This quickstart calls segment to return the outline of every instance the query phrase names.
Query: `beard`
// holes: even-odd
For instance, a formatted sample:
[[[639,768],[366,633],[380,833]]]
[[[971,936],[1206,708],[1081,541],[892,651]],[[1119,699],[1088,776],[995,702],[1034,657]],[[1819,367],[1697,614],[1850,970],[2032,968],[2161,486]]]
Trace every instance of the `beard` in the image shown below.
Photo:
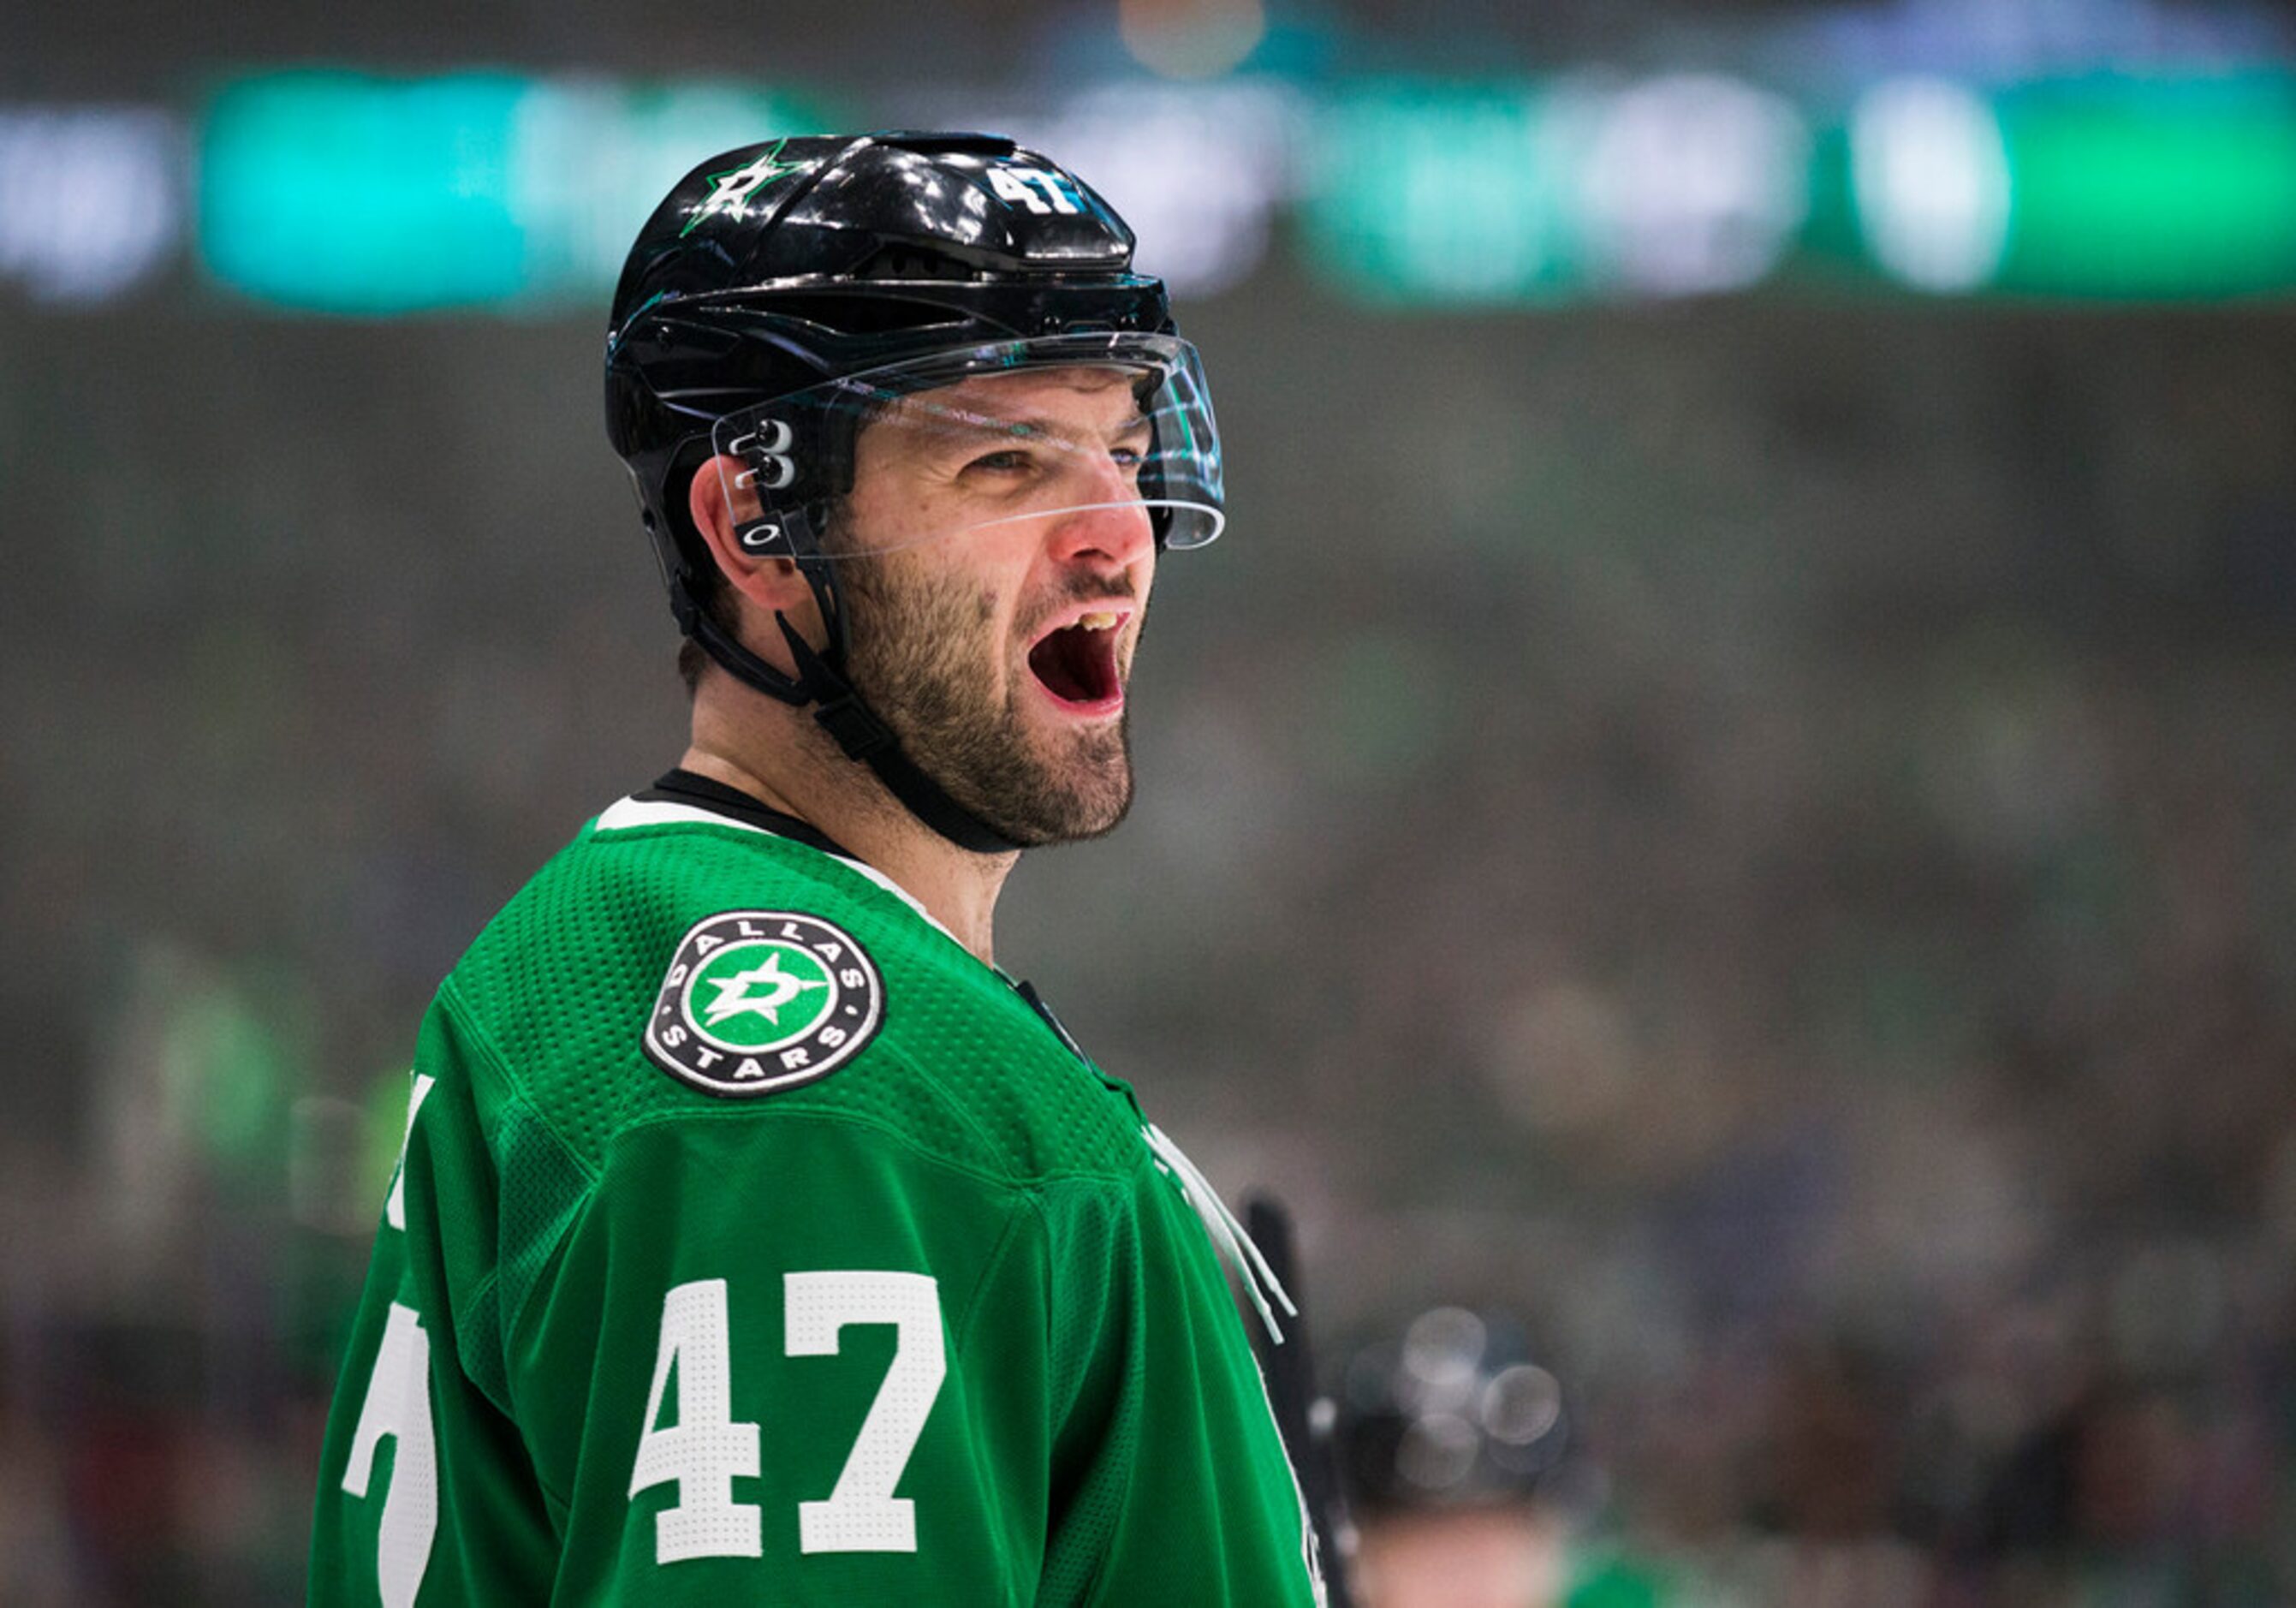
[[[1014,843],[1032,847],[1092,838],[1112,831],[1128,811],[1134,791],[1127,711],[1115,721],[1054,731],[1039,730],[1023,718],[1031,672],[1023,658],[1000,683],[993,674],[994,605],[988,595],[936,581],[890,556],[843,565],[841,578],[849,626],[848,675],[865,701],[890,726],[907,757],[964,809]]]

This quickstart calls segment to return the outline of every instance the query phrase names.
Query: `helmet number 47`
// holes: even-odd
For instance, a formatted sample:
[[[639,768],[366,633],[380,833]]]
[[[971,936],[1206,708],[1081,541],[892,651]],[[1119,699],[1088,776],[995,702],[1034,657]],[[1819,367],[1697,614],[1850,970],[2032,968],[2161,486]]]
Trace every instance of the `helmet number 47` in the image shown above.
[[[1040,168],[1006,164],[988,169],[990,186],[1001,199],[1020,204],[1031,212],[1041,215],[1050,213],[1076,214],[1082,210],[1074,199],[1068,193],[1056,176]]]

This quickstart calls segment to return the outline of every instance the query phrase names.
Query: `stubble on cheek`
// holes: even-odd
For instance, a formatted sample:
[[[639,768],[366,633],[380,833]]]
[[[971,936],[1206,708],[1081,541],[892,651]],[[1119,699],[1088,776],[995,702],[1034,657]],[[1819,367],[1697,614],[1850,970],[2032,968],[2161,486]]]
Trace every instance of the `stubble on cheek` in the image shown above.
[[[961,594],[932,576],[884,571],[855,584],[854,669],[857,686],[894,728],[908,755],[964,808],[1022,844],[1040,844],[1097,835],[1120,821],[1132,796],[1128,737],[1122,723],[1078,730],[1050,730],[1030,708],[1026,654],[1003,651],[997,597],[988,588]]]
[[[915,734],[966,732],[977,742],[985,715],[992,707],[994,664],[989,633],[995,616],[995,597],[984,591],[970,598],[934,595],[922,587],[898,595],[881,628],[886,634],[872,642],[873,667],[911,718],[904,723],[894,710],[882,711],[898,725],[911,724]]]

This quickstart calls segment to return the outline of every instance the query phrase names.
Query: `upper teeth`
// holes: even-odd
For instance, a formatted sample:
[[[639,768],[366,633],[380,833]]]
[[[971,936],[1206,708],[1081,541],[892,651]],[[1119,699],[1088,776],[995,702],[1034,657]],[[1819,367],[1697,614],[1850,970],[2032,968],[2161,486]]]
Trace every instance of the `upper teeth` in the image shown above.
[[[1078,623],[1082,628],[1097,631],[1109,629],[1115,626],[1119,618],[1117,612],[1103,611],[1086,613],[1080,617]]]

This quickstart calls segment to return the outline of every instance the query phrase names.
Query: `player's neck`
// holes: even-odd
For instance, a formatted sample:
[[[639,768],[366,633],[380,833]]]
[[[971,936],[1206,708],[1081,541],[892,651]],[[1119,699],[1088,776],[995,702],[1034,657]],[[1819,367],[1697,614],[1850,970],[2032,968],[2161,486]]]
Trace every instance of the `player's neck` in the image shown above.
[[[800,710],[785,710],[799,729],[789,732],[730,730],[720,721],[706,719],[698,703],[693,741],[680,761],[683,768],[739,790],[816,828],[914,898],[930,915],[985,964],[993,964],[993,921],[996,901],[1019,853],[984,856],[959,848],[927,827],[894,800],[871,771],[833,750]]]

